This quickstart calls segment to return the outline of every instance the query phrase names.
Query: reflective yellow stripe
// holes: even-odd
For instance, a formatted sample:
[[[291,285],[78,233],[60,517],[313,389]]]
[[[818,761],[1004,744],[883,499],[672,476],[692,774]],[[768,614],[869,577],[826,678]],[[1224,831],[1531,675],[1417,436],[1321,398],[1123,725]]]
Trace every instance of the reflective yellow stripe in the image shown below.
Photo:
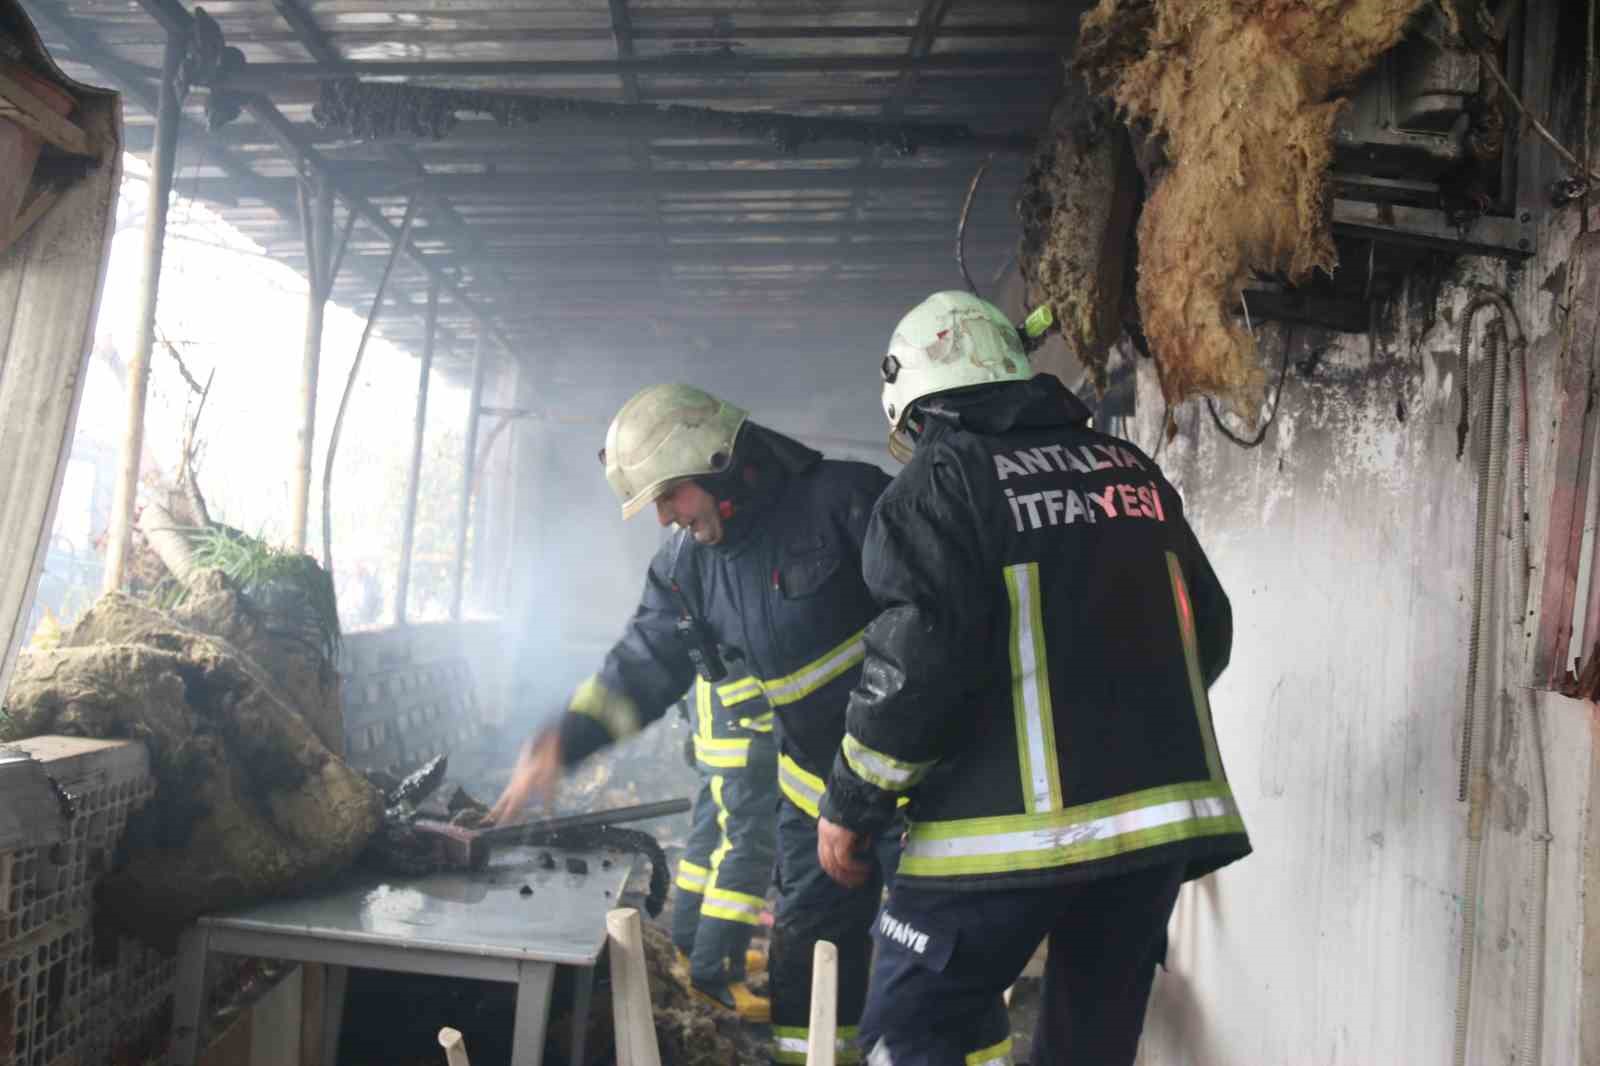
[[[732,737],[722,738],[700,738],[696,737],[694,742],[697,749],[715,752],[736,752],[748,750],[751,742],[749,738]]]
[[[1245,832],[1232,794],[1225,782],[1202,781],[1154,788],[1055,812],[920,823],[911,826],[899,866],[899,876],[939,877],[1024,871],[1088,862],[1180,840]]]
[[[886,791],[901,792],[913,786],[936,765],[936,760],[915,763],[902,761],[873,749],[847,734],[843,740],[842,751],[848,765],[862,779]]]
[[[1063,806],[1042,617],[1038,563],[1026,563],[1005,567],[1004,576],[1010,604],[1012,692],[1024,807],[1029,814],[1060,810]]]
[[[704,894],[710,873],[708,869],[686,861],[680,861],[678,875],[675,883],[678,888],[694,894]]]
[[[725,755],[709,754],[699,756],[698,761],[701,766],[707,769],[716,770],[742,769],[748,766],[748,754],[731,754]]]
[[[706,892],[701,911],[702,915],[759,927],[766,901],[758,896],[712,887]]]
[[[716,873],[723,859],[731,848],[731,841],[727,834],[727,824],[729,816],[723,797],[725,778],[721,775],[713,775],[710,781],[710,792],[717,811],[716,820],[721,835],[718,846],[710,856],[711,876],[708,886],[708,892],[714,888]]]
[[[864,655],[863,629],[835,648],[790,674],[780,678],[760,681],[761,686],[769,701],[776,707],[801,700],[862,662]]]
[[[763,714],[749,718],[741,718],[738,724],[743,728],[760,733],[770,733],[773,729],[774,716],[772,711],[768,711]]]
[[[737,681],[724,684],[717,688],[716,695],[723,707],[731,707],[762,695],[761,683],[753,677],[746,677]]]
[[[794,805],[812,818],[819,817],[819,807],[825,786],[823,779],[805,770],[788,755],[780,754],[779,761],[778,783],[781,791]]]
[[[1190,685],[1197,716],[1209,778],[1214,781],[1224,780],[1206,688],[1200,665],[1196,632],[1191,600],[1180,562],[1176,555],[1169,551],[1166,555],[1174,596]]]
[[[588,716],[598,722],[615,741],[640,732],[640,718],[632,701],[625,695],[610,691],[595,675],[579,684],[569,704],[569,712]]]
[[[710,684],[703,679],[697,679],[695,683],[695,702],[697,722],[695,736],[697,744],[714,736],[712,709],[712,692]]]
[[[966,1066],[1011,1066],[1012,1060],[1012,1040],[1008,1037],[999,1043],[978,1051],[969,1053],[965,1057]]]
[[[809,1039],[809,1029],[804,1027],[789,1027],[773,1026],[773,1058],[775,1062],[789,1064],[805,1064]],[[860,1053],[856,1043],[859,1033],[859,1026],[839,1026],[836,1032],[836,1061],[841,1064],[860,1062]]]
[[[705,739],[694,737],[694,748],[697,760],[701,766],[711,770],[743,768],[748,765],[748,759],[750,742],[749,738],[723,738]]]

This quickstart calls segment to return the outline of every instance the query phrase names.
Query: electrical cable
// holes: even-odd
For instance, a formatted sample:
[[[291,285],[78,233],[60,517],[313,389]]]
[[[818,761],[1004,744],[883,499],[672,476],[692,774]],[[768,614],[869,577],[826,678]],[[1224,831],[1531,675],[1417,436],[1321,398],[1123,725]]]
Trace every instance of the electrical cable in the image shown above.
[[[1274,422],[1280,405],[1282,391],[1286,378],[1289,352],[1292,346],[1293,335],[1291,330],[1285,334],[1278,380],[1274,392],[1271,413],[1254,438],[1248,441],[1233,432],[1223,423],[1212,398],[1207,396],[1206,403],[1212,419],[1218,430],[1231,442],[1243,449],[1249,450],[1259,446]],[[1241,290],[1240,299],[1247,329],[1253,341],[1256,339],[1247,300]]]
[[[1281,395],[1286,380],[1292,336],[1285,337],[1277,382],[1274,391],[1271,411],[1254,438],[1246,439],[1232,432],[1223,421],[1212,398],[1207,396],[1206,403],[1212,419],[1216,427],[1229,441],[1243,449],[1252,449],[1259,446],[1264,440],[1274,421],[1281,405]]]

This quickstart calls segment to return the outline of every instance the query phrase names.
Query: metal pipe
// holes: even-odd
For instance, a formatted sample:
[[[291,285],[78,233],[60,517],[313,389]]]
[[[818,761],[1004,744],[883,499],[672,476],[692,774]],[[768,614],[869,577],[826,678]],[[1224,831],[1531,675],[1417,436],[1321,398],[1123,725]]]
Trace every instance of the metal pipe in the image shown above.
[[[402,224],[394,242],[376,291],[341,398],[330,434],[323,475],[322,500],[323,565],[331,577],[333,573],[333,562],[331,552],[331,491],[333,470],[344,418],[372,330],[379,317],[388,282],[397,261],[407,246],[419,196],[415,192],[409,197]]]
[[[451,591],[450,618],[454,622],[460,618],[463,598],[467,548],[476,466],[476,444],[481,418],[481,403],[487,364],[486,339],[480,333],[476,346],[467,426],[462,459],[462,474],[458,505]]]
[[[439,289],[436,282],[430,280],[428,288],[423,351],[420,363],[414,418],[413,437],[402,526],[402,538],[396,589],[394,624],[403,626],[406,622],[406,609],[414,544],[415,522],[420,483],[421,468],[426,429],[427,405],[436,340]]]
[[[290,541],[294,550],[304,552],[306,544],[310,488],[314,451],[317,401],[321,348],[326,304],[331,285],[332,190],[325,178],[318,177],[312,203],[307,203],[306,190],[302,184],[302,223],[306,249],[309,281],[300,386],[300,424],[296,433],[296,464],[291,499]]]
[[[1506,462],[1507,424],[1510,412],[1504,398],[1509,383],[1497,380],[1505,373],[1505,363],[1498,357],[1501,332],[1491,328],[1486,340],[1484,365],[1478,410],[1488,416],[1488,445],[1481,459],[1474,573],[1473,624],[1469,653],[1468,698],[1464,726],[1461,772],[1468,803],[1467,833],[1461,897],[1463,901],[1460,963],[1456,992],[1453,1063],[1457,1066],[1467,1066],[1477,943],[1477,913],[1481,900],[1481,860],[1489,787],[1486,746],[1482,736],[1491,712],[1489,685],[1494,672],[1486,667],[1489,657],[1483,653],[1484,620],[1493,620],[1498,562],[1499,523],[1503,510],[1503,479]],[[1463,337],[1468,339],[1475,307],[1463,315]]]
[[[1527,727],[1520,734],[1526,749],[1530,821],[1528,863],[1525,873],[1530,914],[1526,938],[1521,1015],[1519,1020],[1516,1060],[1518,1066],[1538,1066],[1542,1050],[1542,1017],[1547,930],[1550,835],[1547,768],[1543,749],[1540,697],[1520,682],[1516,685]],[[1527,540],[1528,508],[1528,463],[1530,423],[1525,342],[1508,343],[1513,414],[1521,419],[1514,454],[1515,472],[1513,505],[1510,517],[1511,561],[1511,603],[1517,612],[1514,632],[1519,639],[1514,660],[1520,663],[1529,624],[1531,570]]]
[[[144,271],[137,313],[136,347],[129,362],[125,429],[108,535],[107,559],[101,592],[116,592],[123,583],[131,541],[143,445],[144,425],[169,198],[172,187],[181,109],[175,82],[184,51],[184,38],[168,32],[165,46],[157,118],[157,138],[151,154],[151,175],[148,192],[143,262]]]

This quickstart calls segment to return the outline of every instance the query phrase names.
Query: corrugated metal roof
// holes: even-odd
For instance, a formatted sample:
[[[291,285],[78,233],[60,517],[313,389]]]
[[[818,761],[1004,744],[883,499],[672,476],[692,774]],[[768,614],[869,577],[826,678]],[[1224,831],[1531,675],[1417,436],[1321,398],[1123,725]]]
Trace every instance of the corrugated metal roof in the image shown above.
[[[410,190],[424,188],[413,233],[415,249],[443,283],[441,360],[463,359],[486,328],[517,355],[545,351],[553,329],[623,337],[665,321],[700,330],[792,331],[797,321],[872,321],[887,329],[894,315],[932,288],[960,285],[951,250],[960,203],[978,163],[996,143],[1000,148],[969,225],[968,261],[985,281],[1005,265],[1015,238],[1010,202],[1023,167],[1021,142],[1043,125],[1081,3],[970,0],[840,0],[776,3],[748,0],[547,0],[528,3],[463,0],[226,0],[203,7],[249,64],[237,84],[257,87],[284,121],[275,131],[251,110],[214,133],[204,132],[206,91],[190,93],[176,179],[179,192],[203,198],[273,255],[304,269],[296,202],[301,166],[282,144],[286,137],[311,151],[346,193],[336,219],[358,195],[397,228]],[[713,128],[553,119],[511,129],[466,112],[446,137],[365,141],[315,123],[312,111],[325,80],[354,71],[365,80],[389,80],[398,69],[406,83],[587,99],[915,123],[963,123],[983,143],[924,148],[910,156],[843,140],[808,144],[788,153],[764,138]],[[175,0],[27,0],[52,52],[70,73],[124,89],[129,148],[144,152],[153,140],[152,104],[168,22],[187,17]],[[388,236],[359,220],[333,294],[340,304],[365,310],[388,250]],[[385,332],[401,344],[419,344],[428,277],[420,267],[402,263],[391,285],[402,314],[386,315]],[[475,317],[451,290],[464,292],[481,315]]]

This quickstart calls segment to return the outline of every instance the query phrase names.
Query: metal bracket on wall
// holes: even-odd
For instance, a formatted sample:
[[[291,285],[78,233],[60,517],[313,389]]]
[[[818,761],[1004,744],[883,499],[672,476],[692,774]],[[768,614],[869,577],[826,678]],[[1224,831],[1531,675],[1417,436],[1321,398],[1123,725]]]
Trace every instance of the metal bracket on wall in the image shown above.
[[[1423,31],[1388,54],[1354,97],[1337,133],[1338,153],[1334,175],[1333,229],[1336,235],[1456,253],[1520,259],[1533,255],[1538,248],[1538,218],[1550,204],[1544,161],[1547,150],[1509,100],[1499,101],[1503,130],[1499,163],[1484,163],[1479,173],[1468,149],[1468,141],[1491,134],[1465,129],[1480,83],[1476,57],[1470,51],[1449,51]],[[1523,5],[1507,39],[1504,74],[1531,115],[1543,118],[1548,114],[1559,5]],[[1463,219],[1440,203],[1451,197],[1460,208],[1476,205],[1482,209]]]

